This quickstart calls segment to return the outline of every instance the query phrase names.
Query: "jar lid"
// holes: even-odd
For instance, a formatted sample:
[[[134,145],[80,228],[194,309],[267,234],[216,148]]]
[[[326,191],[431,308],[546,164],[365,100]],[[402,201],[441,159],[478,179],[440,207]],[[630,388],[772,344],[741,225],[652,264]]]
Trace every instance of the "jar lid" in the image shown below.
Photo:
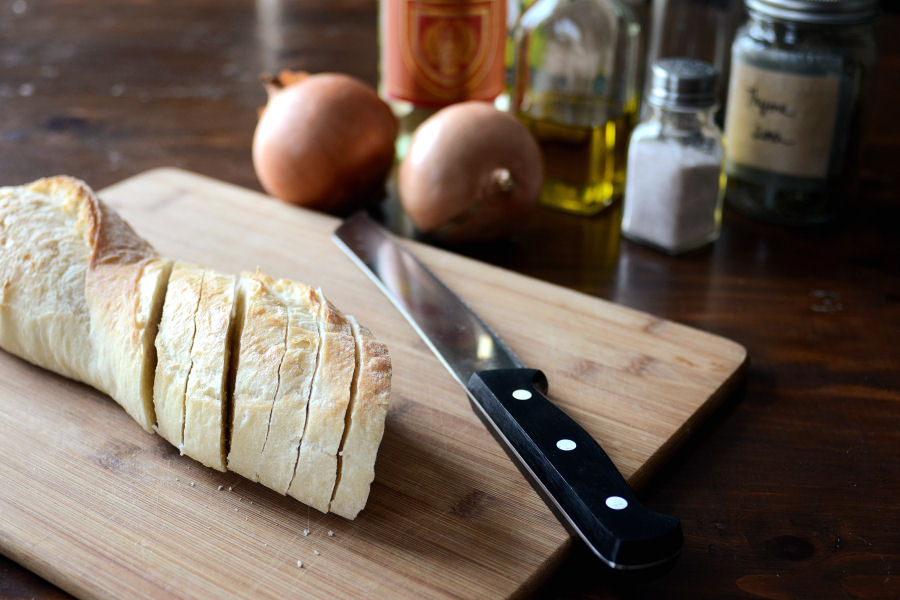
[[[654,105],[668,108],[703,109],[716,105],[716,88],[717,72],[713,66],[703,61],[684,58],[667,58],[655,61],[652,66],[652,82],[648,102]]]
[[[878,14],[878,0],[744,0],[748,10],[770,17],[795,22],[823,24],[846,24],[861,23],[873,20]]]

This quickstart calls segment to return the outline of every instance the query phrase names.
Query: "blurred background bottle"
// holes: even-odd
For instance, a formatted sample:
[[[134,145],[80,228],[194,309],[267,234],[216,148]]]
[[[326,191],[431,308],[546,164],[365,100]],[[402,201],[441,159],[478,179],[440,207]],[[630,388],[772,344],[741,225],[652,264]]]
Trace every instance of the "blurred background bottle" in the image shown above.
[[[741,0],[653,0],[649,28],[646,65],[651,65],[659,59],[672,58],[687,58],[702,61],[712,65],[719,74],[716,95],[718,109],[716,120],[722,125],[729,77],[730,51],[736,31],[745,17]],[[649,68],[646,73],[645,89],[650,90],[652,74]],[[641,115],[646,117],[650,110],[645,98]]]
[[[545,180],[541,200],[545,206],[583,215],[592,215],[601,211],[622,195],[624,185],[628,138],[635,123],[638,105],[637,70],[639,55],[640,27],[629,7],[619,0],[539,0],[520,17],[514,33],[515,71],[511,110],[528,127],[539,143],[543,155]]]
[[[392,107],[400,122],[400,134],[397,145],[398,157],[405,155],[410,135],[419,124],[439,109],[452,103],[470,100],[494,101],[504,89],[505,46],[507,35],[506,0],[382,0],[380,7],[380,92]]]
[[[507,31],[505,47],[505,76],[503,92],[499,95],[495,101],[497,108],[504,111],[510,111],[511,100],[515,74],[515,28],[521,16],[534,4],[536,0],[507,0]]]

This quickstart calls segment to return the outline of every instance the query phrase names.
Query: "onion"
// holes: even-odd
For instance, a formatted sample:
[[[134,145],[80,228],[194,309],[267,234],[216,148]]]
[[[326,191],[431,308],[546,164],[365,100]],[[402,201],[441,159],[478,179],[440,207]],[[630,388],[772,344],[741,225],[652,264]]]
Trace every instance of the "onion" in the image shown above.
[[[308,74],[286,71],[268,82],[269,101],[261,113],[254,135],[252,153],[254,168],[262,187],[270,194],[284,201],[331,213],[345,213],[383,197],[383,185],[393,164],[398,124],[391,110],[367,84],[350,76],[337,73]]]
[[[398,174],[398,189],[402,206],[418,229],[434,238],[451,243],[485,241],[509,236],[524,226],[538,204],[543,178],[542,161],[538,146],[531,134],[516,118],[484,102],[471,101],[451,105],[440,110],[420,125],[414,133]]]

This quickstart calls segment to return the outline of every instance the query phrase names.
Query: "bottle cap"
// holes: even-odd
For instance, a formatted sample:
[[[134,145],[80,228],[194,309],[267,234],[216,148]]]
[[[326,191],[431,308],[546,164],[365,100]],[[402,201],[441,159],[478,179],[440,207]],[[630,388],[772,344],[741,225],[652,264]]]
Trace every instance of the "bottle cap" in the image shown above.
[[[705,109],[716,105],[716,89],[717,71],[710,64],[698,60],[683,58],[667,58],[655,61],[652,66],[652,82],[648,102],[653,105],[676,109]]]
[[[878,16],[878,0],[744,0],[748,10],[773,18],[796,22],[820,24],[848,24],[869,22]]]

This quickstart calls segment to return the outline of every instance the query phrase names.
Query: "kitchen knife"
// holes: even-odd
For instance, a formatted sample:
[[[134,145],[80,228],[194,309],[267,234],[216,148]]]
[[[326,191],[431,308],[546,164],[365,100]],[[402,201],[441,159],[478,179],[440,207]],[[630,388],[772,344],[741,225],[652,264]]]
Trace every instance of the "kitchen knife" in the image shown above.
[[[457,296],[397,240],[363,212],[356,213],[337,228],[332,239],[358,264],[390,299],[468,393],[473,408],[518,467],[568,530],[586,543],[590,550],[610,567],[620,570],[660,569],[675,561],[683,542],[679,519],[656,513],[642,506],[611,460],[588,433],[546,397],[547,380],[541,371],[527,368],[505,343]]]

